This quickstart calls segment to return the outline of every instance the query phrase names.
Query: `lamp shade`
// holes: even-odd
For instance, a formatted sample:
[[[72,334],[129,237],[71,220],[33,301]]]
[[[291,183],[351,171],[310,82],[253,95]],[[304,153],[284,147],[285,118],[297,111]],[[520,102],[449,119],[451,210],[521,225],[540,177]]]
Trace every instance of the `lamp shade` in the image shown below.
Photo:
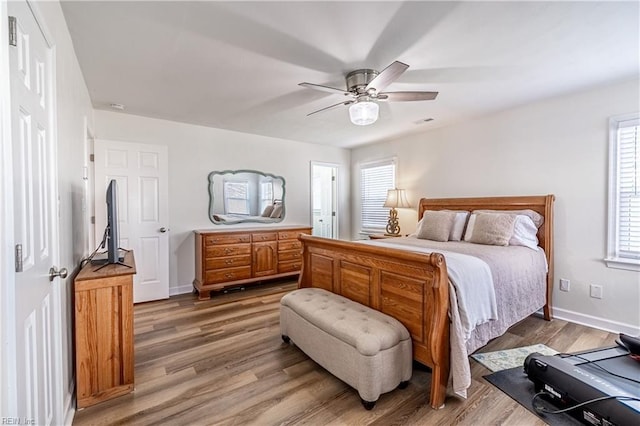
[[[350,118],[352,123],[358,125],[368,125],[374,123],[378,119],[379,107],[377,103],[369,101],[361,101],[352,104],[349,108],[349,112]]]
[[[406,193],[404,189],[395,189],[389,189],[388,191],[386,200],[383,207],[392,208],[406,208],[411,207],[406,197]]]

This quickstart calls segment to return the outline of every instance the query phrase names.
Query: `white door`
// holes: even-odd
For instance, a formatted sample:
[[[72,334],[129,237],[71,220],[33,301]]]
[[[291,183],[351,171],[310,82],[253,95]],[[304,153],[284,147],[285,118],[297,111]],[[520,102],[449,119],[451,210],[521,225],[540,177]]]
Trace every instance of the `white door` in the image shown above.
[[[312,222],[313,228],[312,235],[330,238],[337,238],[337,214],[336,210],[337,198],[337,173],[338,169],[337,165],[312,162],[311,165]]]
[[[15,360],[9,360],[14,365],[15,393],[14,408],[21,421],[39,424],[60,423],[63,385],[60,372],[61,360],[59,311],[61,278],[49,277],[50,267],[57,271],[59,255],[58,232],[57,186],[55,162],[54,87],[53,53],[26,1],[10,1],[7,6],[8,15],[16,18],[15,45],[10,47],[10,77],[12,153],[13,165],[13,213],[16,268],[14,283],[15,311],[8,321],[15,321]]]
[[[122,142],[95,139],[95,183],[96,241],[101,241],[106,224],[106,188],[112,179],[117,180],[118,194],[118,209],[120,248],[133,250],[137,272],[134,276],[134,303],[169,298],[168,188],[168,152],[166,146]]]

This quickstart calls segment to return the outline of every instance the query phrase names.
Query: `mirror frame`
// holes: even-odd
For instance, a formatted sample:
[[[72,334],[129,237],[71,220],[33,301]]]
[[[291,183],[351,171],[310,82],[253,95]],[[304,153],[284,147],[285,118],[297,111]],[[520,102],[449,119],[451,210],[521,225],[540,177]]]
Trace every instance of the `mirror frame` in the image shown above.
[[[286,191],[286,182],[284,177],[256,170],[248,169],[239,169],[235,170],[229,169],[228,170],[214,171],[210,172],[208,176],[209,206],[209,220],[216,225],[232,225],[242,223],[266,223],[268,224],[281,222],[284,218],[286,213],[285,199]],[[279,218],[266,218],[256,219],[252,217],[250,218],[240,218],[236,221],[220,221],[215,219],[214,216],[220,214],[213,211],[214,209],[214,176],[219,175],[234,175],[241,173],[254,173],[258,175],[275,179],[280,179],[282,182],[282,212]]]

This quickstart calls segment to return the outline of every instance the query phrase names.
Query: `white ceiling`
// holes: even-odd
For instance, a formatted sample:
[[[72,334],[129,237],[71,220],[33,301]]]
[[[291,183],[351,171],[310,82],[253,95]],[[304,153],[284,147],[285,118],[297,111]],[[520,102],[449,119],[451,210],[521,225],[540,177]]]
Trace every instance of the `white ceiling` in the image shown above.
[[[62,7],[94,107],[107,110],[112,103],[124,104],[128,113],[262,135],[341,147],[351,147],[441,126],[544,98],[607,82],[640,77],[640,11],[638,2],[408,2],[262,1],[258,2],[62,1]],[[303,81],[345,89],[344,75],[357,68],[383,69],[395,60],[409,64],[411,68],[385,90],[439,91],[435,101],[381,103],[379,121],[367,127],[351,125],[346,106],[308,117],[307,113],[344,100],[339,96],[297,86]]]

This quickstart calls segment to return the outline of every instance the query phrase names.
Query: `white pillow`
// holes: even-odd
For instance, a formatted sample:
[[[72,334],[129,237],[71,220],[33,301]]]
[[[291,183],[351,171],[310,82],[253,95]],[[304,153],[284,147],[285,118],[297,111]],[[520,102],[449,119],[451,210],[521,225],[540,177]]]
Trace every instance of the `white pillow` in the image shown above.
[[[473,234],[473,230],[474,228],[477,215],[476,213],[471,213],[469,217],[466,229],[464,236],[464,241],[470,241]]]
[[[456,215],[454,219],[454,222],[449,235],[449,241],[462,241],[462,236],[469,212],[465,211],[460,212],[456,212]]]
[[[509,245],[524,246],[536,250],[538,249],[539,242],[537,236],[537,228],[531,217],[524,215],[517,215],[516,218],[513,234],[509,241]]]

